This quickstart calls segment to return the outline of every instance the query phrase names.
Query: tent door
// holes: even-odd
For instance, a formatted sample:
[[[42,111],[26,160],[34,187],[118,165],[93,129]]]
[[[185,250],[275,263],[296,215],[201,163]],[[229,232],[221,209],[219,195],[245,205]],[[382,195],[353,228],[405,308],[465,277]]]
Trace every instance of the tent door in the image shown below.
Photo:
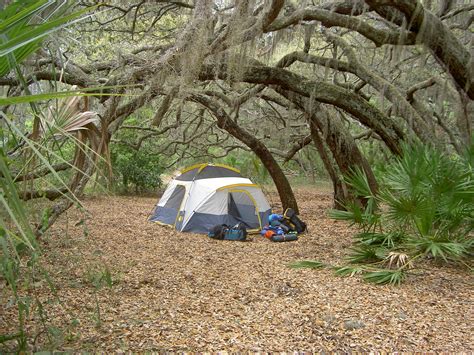
[[[228,190],[228,214],[238,221],[243,223],[249,229],[256,229],[261,228],[260,216],[258,215],[255,200],[251,196],[249,192],[245,190],[234,190]]]

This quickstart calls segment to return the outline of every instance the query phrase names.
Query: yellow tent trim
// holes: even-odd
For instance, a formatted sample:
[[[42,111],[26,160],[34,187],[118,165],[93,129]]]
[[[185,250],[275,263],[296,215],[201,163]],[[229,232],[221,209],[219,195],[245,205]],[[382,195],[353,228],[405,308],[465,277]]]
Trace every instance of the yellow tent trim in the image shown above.
[[[217,191],[220,191],[228,189],[232,189],[236,187],[253,187],[260,188],[260,186],[256,184],[244,183],[240,183],[242,184],[233,184],[225,186],[223,186],[217,189]]]
[[[183,169],[183,170],[180,171],[180,175],[185,173],[196,168],[200,168],[204,165],[205,166],[208,164],[204,164],[202,163],[200,164],[196,164]]]
[[[217,164],[203,163],[199,163],[201,164],[196,164],[183,169],[183,170],[180,171],[180,175],[185,173],[189,171],[194,169],[199,168],[199,169],[198,173],[202,171],[205,167],[210,166],[214,166],[223,168],[236,172],[240,174],[241,172],[237,169],[227,165],[223,164]]]
[[[155,221],[153,222],[163,226],[170,227],[175,227],[171,224],[167,224],[159,221]]]

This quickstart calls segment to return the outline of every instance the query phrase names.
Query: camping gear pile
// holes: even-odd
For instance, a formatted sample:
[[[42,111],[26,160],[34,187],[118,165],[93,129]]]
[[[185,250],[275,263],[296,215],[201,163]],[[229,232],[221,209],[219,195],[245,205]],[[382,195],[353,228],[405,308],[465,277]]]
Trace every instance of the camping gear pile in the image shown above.
[[[172,226],[178,231],[184,232],[203,233],[207,234],[214,226],[220,225],[233,226],[241,222],[248,232],[261,230],[271,211],[270,207],[260,187],[247,178],[242,177],[239,171],[231,167],[218,164],[198,164],[181,171],[181,174],[169,183],[163,195],[159,201],[150,220],[160,224]]]
[[[298,240],[298,234],[305,232],[307,228],[306,223],[301,220],[298,216],[293,209],[289,208],[285,210],[284,215],[276,214],[271,214],[268,218],[269,224],[264,227],[260,233],[261,235],[274,242],[280,242],[293,241]]]
[[[268,217],[268,225],[264,226],[261,231],[260,234],[273,242],[285,242],[298,240],[298,234],[305,232],[307,228],[306,223],[300,219],[293,209],[288,208],[283,215],[277,214],[270,214]],[[247,229],[243,223],[238,223],[232,227],[225,224],[214,225],[208,232],[208,236],[213,239],[221,240],[242,241],[246,241],[247,233]]]

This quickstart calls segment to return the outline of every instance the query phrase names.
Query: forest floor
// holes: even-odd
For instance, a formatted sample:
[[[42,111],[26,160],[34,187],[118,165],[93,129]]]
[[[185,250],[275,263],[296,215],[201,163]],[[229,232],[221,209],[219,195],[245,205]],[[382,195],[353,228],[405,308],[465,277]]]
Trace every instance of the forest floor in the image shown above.
[[[51,341],[58,350],[87,351],[221,351],[342,351],[421,351],[474,352],[474,286],[471,273],[464,269],[431,266],[413,274],[400,287],[378,286],[364,282],[359,277],[339,278],[330,270],[290,269],[287,264],[297,260],[314,259],[333,264],[341,264],[351,244],[351,230],[346,223],[332,221],[326,216],[331,204],[331,195],[327,191],[299,188],[297,192],[302,217],[308,224],[310,231],[296,242],[274,243],[255,235],[247,242],[215,241],[203,235],[183,234],[147,221],[157,198],[119,197],[99,197],[85,199],[85,205],[90,214],[84,222],[81,211],[71,209],[43,242],[44,265],[56,287],[56,299],[45,281],[37,281],[36,295],[43,304]],[[26,327],[31,334],[39,334],[32,349],[45,349],[47,340],[37,313],[32,311]],[[0,308],[0,334],[14,330],[15,314],[13,308]],[[98,286],[100,277],[114,284]]]

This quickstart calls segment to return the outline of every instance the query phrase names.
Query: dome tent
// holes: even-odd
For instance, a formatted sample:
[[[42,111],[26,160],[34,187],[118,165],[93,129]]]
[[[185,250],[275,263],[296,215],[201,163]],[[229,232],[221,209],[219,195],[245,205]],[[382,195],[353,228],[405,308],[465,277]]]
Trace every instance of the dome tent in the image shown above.
[[[266,221],[272,210],[259,186],[253,183],[250,179],[242,177],[238,170],[224,165],[204,163],[192,166],[181,171],[181,174],[169,183],[163,195],[157,205],[150,220],[161,224],[174,226],[177,231],[200,233],[207,233],[210,228],[219,224],[235,225],[237,223],[242,222],[248,230],[260,230],[263,226],[262,221]]]

